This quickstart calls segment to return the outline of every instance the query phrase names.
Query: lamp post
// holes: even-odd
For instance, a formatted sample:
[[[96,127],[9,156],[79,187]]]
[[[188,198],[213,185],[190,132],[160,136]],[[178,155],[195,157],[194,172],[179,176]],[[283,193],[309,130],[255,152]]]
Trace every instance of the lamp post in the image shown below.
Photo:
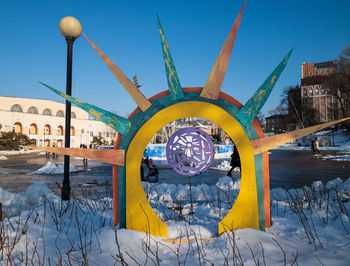
[[[82,32],[82,28],[80,23],[77,19],[73,17],[67,16],[62,19],[59,24],[59,30],[66,40],[67,44],[67,64],[66,87],[66,94],[71,96],[72,70],[72,64],[73,44],[75,40],[80,36]],[[61,192],[61,200],[70,200],[70,192],[69,169],[70,157],[66,155],[64,157],[64,175],[63,184]],[[70,138],[71,116],[71,103],[66,100],[65,128],[65,148],[70,148]]]

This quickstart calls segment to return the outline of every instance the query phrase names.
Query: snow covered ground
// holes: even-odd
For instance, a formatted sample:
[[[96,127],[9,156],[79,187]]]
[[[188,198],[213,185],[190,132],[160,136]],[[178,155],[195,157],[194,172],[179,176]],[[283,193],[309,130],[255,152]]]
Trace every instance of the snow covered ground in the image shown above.
[[[223,161],[218,165],[214,167],[211,167],[211,169],[214,169],[224,171],[229,171],[231,168],[230,164],[230,160],[225,160]],[[235,172],[240,172],[240,167],[237,167],[232,170]]]
[[[5,218],[0,224],[0,264],[22,264],[47,265],[51,264],[130,265],[279,265],[347,265],[350,259],[350,178],[344,182],[339,178],[324,184],[320,181],[314,182],[312,186],[299,189],[284,190],[280,188],[272,189],[271,194],[272,227],[263,232],[251,229],[240,229],[217,236],[217,222],[225,216],[237,197],[240,184],[227,177],[222,177],[215,186],[200,185],[189,188],[188,185],[158,184],[143,183],[146,194],[154,210],[168,224],[168,236],[170,240],[130,230],[112,228],[112,198],[94,199],[90,198],[74,199],[68,202],[63,202],[49,190],[45,184],[40,182],[35,183],[25,192],[15,194],[0,189],[0,200],[4,207]],[[188,241],[172,241],[183,238],[192,240]]]
[[[333,146],[321,147],[319,148],[321,151],[332,150],[347,152],[350,152],[350,134],[345,131],[341,130],[338,130],[334,135],[335,144],[334,148]],[[294,142],[285,144],[280,146],[274,149],[287,150],[310,150],[310,146],[298,146],[297,142],[295,140]],[[326,131],[319,131],[314,134],[315,136],[322,135],[330,132]]]
[[[316,181],[309,187],[287,190],[276,188],[271,190],[272,227],[262,231],[251,229],[242,229],[218,235],[217,223],[228,213],[239,193],[240,182],[224,176],[213,187],[205,184],[190,187],[186,185],[143,183],[145,192],[153,209],[168,226],[168,239],[130,230],[113,227],[112,199],[108,197],[102,198],[93,198],[94,193],[88,193],[82,198],[74,198],[68,202],[63,202],[43,182],[36,182],[24,192],[14,193],[0,188],[0,201],[3,206],[3,221],[0,221],[0,265],[58,265],[116,265],[282,265],[349,265],[350,257],[350,178],[344,181],[338,178],[324,184],[320,181]],[[336,136],[337,147],[321,147],[321,151],[335,149],[343,153],[338,155],[330,155],[323,151],[323,160],[350,160],[350,145],[349,136]],[[63,173],[62,165],[49,162],[34,173],[50,174]],[[286,144],[277,149],[309,150],[309,147],[300,147],[295,144]],[[226,171],[230,168],[228,159],[215,168]],[[11,152],[1,152],[0,156],[7,157]],[[73,166],[72,171],[80,170]]]
[[[26,154],[31,153],[36,153],[40,152],[36,150],[32,150],[22,149],[23,150],[15,151],[5,151],[1,150],[0,152],[0,156],[3,155],[5,156],[10,155]]]
[[[47,162],[44,166],[33,172],[30,173],[33,174],[50,174],[48,175],[63,174],[64,172],[64,163],[62,162],[55,163],[49,162]],[[74,165],[70,164],[69,167],[69,172],[78,172],[82,170]]]
[[[323,153],[321,158],[324,160],[350,161],[350,135],[346,132],[340,130],[335,133],[334,137],[336,145],[337,146],[324,147],[320,147],[319,150]],[[297,142],[291,142],[293,143],[288,143],[275,148],[277,150],[305,150],[310,151],[310,146],[298,146]],[[326,154],[325,155],[326,151],[338,151],[339,155],[336,155]],[[321,135],[327,133],[326,131],[323,131],[315,133],[316,137],[317,135]]]

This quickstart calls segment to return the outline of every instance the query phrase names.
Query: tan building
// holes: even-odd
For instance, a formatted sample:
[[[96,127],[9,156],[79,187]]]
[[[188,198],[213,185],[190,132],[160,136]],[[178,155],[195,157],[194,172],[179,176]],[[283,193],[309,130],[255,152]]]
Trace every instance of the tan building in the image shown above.
[[[334,120],[332,109],[337,108],[337,103],[333,96],[329,94],[323,84],[326,76],[336,71],[337,67],[335,61],[327,61],[329,62],[313,63],[302,63],[301,94],[302,102],[315,109],[317,114],[316,120],[323,122]]]
[[[0,96],[0,132],[7,132],[13,130],[18,133],[22,133],[27,135],[32,139],[36,141],[36,145],[41,146],[51,146],[55,145],[59,147],[64,147],[65,104],[49,100],[26,98]],[[114,142],[116,135],[116,131],[99,121],[90,118],[88,113],[79,108],[72,106],[71,133],[71,147],[78,147],[82,144],[89,146],[94,136],[102,136],[105,142],[110,145]]]

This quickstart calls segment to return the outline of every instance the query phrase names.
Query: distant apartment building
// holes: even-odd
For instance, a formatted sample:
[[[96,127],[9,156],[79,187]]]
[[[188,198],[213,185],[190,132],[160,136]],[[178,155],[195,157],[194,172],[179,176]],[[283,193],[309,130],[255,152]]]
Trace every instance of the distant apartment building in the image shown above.
[[[30,139],[34,140],[35,144],[39,146],[54,146],[64,147],[65,115],[65,104],[49,100],[15,97],[0,96],[0,132],[14,131],[17,133],[22,133],[28,135]],[[88,113],[77,107],[72,106],[70,134],[71,138],[70,142],[72,147],[78,147],[82,144],[89,145],[92,141],[94,136],[103,138],[106,144],[113,144],[116,137],[116,131],[98,120],[91,119]]]
[[[335,119],[334,114],[338,107],[338,105],[334,96],[329,94],[327,89],[324,85],[325,78],[330,74],[337,71],[337,65],[335,61],[326,61],[328,62],[314,63],[308,63],[304,62],[301,68],[302,72],[301,81],[301,100],[303,104],[313,108],[316,112],[315,120],[323,122],[331,121]]]
[[[287,119],[288,115],[281,115],[277,114],[279,115],[273,115],[265,118],[265,132],[281,133],[287,131]]]

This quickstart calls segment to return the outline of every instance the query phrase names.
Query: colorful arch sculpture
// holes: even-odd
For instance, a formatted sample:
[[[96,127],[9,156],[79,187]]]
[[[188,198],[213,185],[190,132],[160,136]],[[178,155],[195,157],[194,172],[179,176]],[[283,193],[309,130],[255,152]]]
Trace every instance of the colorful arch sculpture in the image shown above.
[[[235,99],[220,91],[223,81],[244,8],[244,3],[204,87],[197,87],[187,88],[181,87],[179,78],[167,43],[158,16],[157,17],[165,66],[169,89],[158,94],[148,99],[139,91],[119,68],[89,39],[84,35],[109,68],[139,106],[127,119],[63,93],[43,83],[49,89],[80,107],[119,132],[114,150],[64,149],[66,148],[34,147],[37,149],[61,154],[88,158],[113,164],[113,181],[114,225],[119,224],[123,228],[131,229],[149,233],[160,236],[167,237],[167,226],[155,213],[148,202],[141,183],[140,174],[140,165],[144,150],[154,134],[166,124],[177,119],[188,117],[201,117],[212,121],[222,127],[235,143],[239,151],[241,160],[241,188],[237,199],[231,210],[218,224],[218,230],[220,234],[229,230],[241,228],[251,228],[262,230],[271,225],[270,208],[268,149],[276,147],[285,143],[346,120],[350,118],[335,121],[308,128],[269,137],[265,137],[261,128],[254,118],[261,109],[287,63],[292,51],[289,52],[281,62],[244,106]]]

